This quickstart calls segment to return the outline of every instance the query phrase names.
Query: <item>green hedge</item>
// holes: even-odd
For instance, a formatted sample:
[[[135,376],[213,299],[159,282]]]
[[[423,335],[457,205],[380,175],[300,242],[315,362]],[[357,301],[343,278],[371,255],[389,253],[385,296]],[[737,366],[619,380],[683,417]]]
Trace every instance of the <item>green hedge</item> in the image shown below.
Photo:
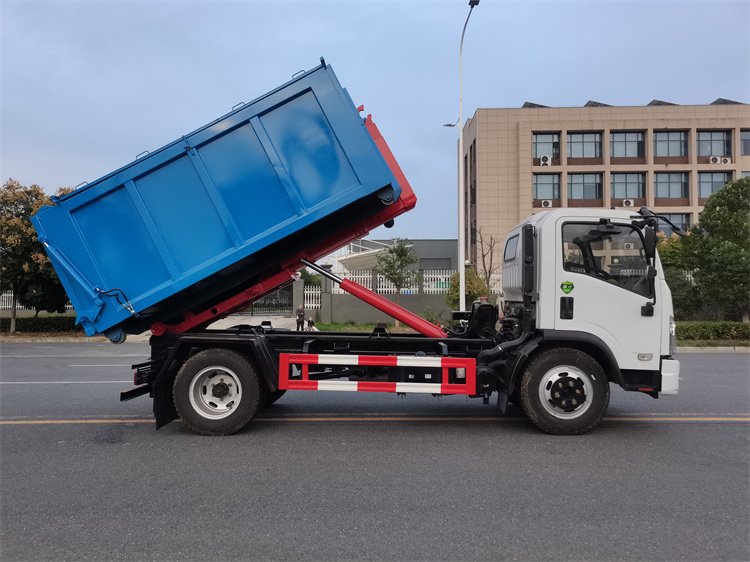
[[[16,319],[16,331],[25,333],[34,332],[38,333],[43,332],[78,332],[82,331],[80,327],[75,326],[75,317],[71,316],[58,316],[54,317],[21,317]],[[0,318],[0,332],[8,333],[10,329],[10,318]]]
[[[750,340],[750,324],[735,322],[682,321],[676,323],[677,340]],[[75,318],[71,316],[58,316],[54,317],[22,317],[16,319],[16,331],[21,332],[82,332],[81,328],[75,325]],[[343,325],[321,325],[321,329],[332,330],[351,330],[353,326]],[[0,318],[0,331],[5,333],[9,332],[10,324],[10,318]],[[372,325],[367,325],[368,331],[372,329]]]
[[[700,321],[682,321],[676,323],[676,332],[678,340],[746,340],[750,339],[750,324],[739,322],[734,322],[722,321],[718,322]]]

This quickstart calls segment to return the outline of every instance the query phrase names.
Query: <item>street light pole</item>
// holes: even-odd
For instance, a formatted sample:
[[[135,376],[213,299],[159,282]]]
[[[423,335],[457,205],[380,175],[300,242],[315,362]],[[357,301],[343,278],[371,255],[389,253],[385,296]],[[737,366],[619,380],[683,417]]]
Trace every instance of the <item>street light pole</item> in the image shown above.
[[[465,219],[466,213],[465,182],[463,136],[462,105],[463,90],[462,85],[462,56],[465,33],[473,9],[479,4],[479,0],[469,0],[469,11],[462,32],[459,53],[459,114],[457,126],[459,134],[458,175],[458,256],[459,278],[459,311],[466,311],[466,306],[465,247],[466,243],[465,236],[466,223]]]

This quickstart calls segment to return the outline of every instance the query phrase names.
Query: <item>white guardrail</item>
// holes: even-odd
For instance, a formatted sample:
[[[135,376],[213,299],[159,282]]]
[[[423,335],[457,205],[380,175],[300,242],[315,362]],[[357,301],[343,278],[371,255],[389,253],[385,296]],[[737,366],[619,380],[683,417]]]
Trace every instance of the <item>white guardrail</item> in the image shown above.
[[[457,272],[453,270],[421,270],[417,281],[410,286],[402,289],[402,294],[419,294],[436,295],[447,294],[450,288],[450,279]],[[379,294],[396,294],[396,287],[381,275],[377,274],[370,270],[353,270],[351,271],[333,271],[335,275],[354,281]],[[319,310],[321,305],[321,286],[305,286],[304,291],[304,304],[306,310]],[[500,286],[500,275],[492,275],[492,294],[498,294],[499,290],[493,289]],[[342,294],[346,293],[335,283],[332,288],[332,294]]]
[[[12,291],[6,291],[1,293],[0,294],[0,311],[8,311],[12,310],[13,295]],[[18,301],[16,309],[19,311],[32,310],[32,308],[24,307]],[[66,310],[70,311],[74,308],[72,306],[69,302],[66,306]]]

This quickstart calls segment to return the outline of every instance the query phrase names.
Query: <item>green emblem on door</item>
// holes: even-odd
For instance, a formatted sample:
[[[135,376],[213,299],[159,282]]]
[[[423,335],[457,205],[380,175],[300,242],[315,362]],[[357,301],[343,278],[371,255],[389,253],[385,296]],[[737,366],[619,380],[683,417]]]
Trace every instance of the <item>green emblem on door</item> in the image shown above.
[[[572,292],[574,288],[574,284],[569,281],[565,281],[560,284],[561,289],[566,295],[571,293]]]

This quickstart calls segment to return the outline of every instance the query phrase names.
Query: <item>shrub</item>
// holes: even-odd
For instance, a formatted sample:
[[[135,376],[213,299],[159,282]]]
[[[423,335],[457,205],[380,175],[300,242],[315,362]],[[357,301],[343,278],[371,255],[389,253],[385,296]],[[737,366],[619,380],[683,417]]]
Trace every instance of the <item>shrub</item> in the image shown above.
[[[16,328],[18,332],[33,332],[37,333],[48,332],[82,332],[81,328],[75,325],[75,317],[71,316],[56,316],[54,317],[21,317],[16,319]],[[10,318],[0,318],[0,332],[9,332],[10,326]]]
[[[715,322],[685,321],[676,323],[676,332],[678,340],[746,340],[750,339],[750,324],[739,322],[727,322],[729,321]]]

